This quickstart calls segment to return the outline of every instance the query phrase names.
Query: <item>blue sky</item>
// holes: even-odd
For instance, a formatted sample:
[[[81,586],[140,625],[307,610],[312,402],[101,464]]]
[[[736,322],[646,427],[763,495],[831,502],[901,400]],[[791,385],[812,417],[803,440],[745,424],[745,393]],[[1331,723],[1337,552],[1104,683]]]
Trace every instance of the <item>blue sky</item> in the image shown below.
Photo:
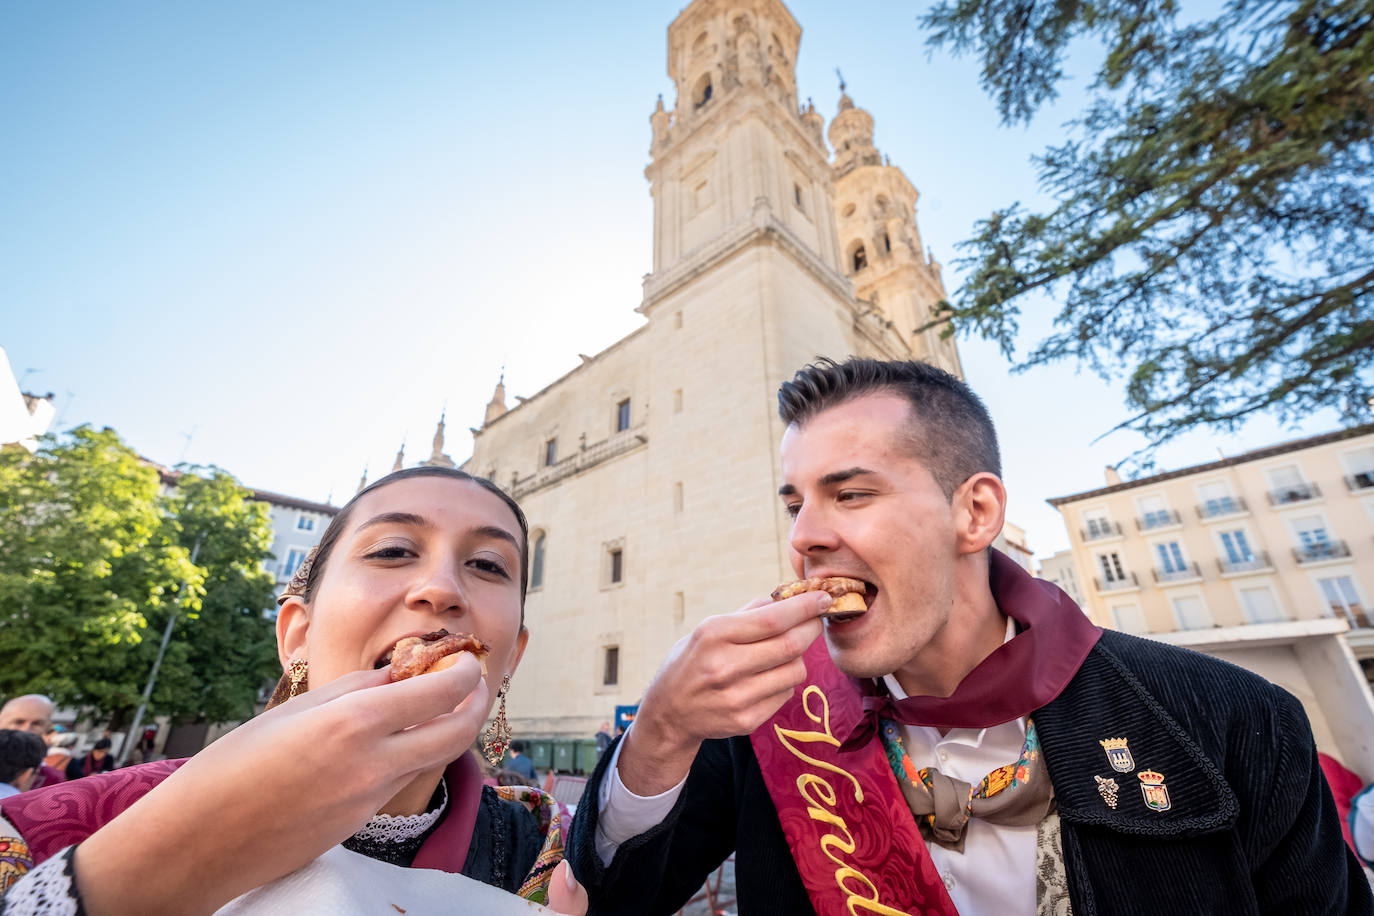
[[[8,135],[0,148],[0,341],[27,391],[55,391],[61,425],[108,424],[155,461],[218,463],[252,486],[338,503],[351,494],[365,465],[384,472],[404,437],[414,458],[427,452],[438,414],[447,404],[450,454],[461,462],[502,365],[510,394],[530,394],[636,327],[642,275],[650,269],[651,204],[643,174],[655,95],[675,98],[665,65],[666,27],[681,7],[676,1],[611,4],[303,3],[6,4],[0,7],[0,113]],[[926,54],[914,4],[873,2],[860,6],[799,0],[788,5],[803,28],[797,83],[829,119],[836,107],[835,66],[842,67],[854,100],[875,115],[877,143],[921,190],[917,221],[953,292],[955,247],[995,206],[1038,200],[1030,156],[1061,137],[1082,83],[1027,128],[1001,128],[970,61]],[[1123,416],[1121,389],[1063,366],[1012,377],[994,346],[961,338],[967,380],[986,398],[1001,430],[1013,520],[1026,527],[1038,555],[1068,545],[1061,521],[1043,499],[1100,485],[1103,466],[1130,454],[1138,440],[1119,434],[1091,444]],[[1326,414],[1290,430],[1260,419],[1238,436],[1194,435],[1160,453],[1161,466],[1178,466],[1339,425]],[[1046,327],[1052,310],[1043,302],[1027,328]]]

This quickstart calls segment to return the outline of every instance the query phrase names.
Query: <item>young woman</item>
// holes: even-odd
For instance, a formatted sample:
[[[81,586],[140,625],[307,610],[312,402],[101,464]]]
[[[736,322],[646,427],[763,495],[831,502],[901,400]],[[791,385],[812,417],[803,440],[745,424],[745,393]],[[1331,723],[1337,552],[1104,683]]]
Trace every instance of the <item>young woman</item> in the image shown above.
[[[5,916],[83,911],[91,916],[145,913],[211,913],[233,900],[245,909],[286,907],[301,876],[375,890],[378,881],[435,883],[435,875],[397,871],[394,866],[459,874],[571,914],[586,913],[586,896],[564,864],[555,803],[535,789],[485,787],[470,749],[517,668],[528,637],[523,618],[527,563],[527,523],[515,502],[487,481],[441,467],[396,471],[356,495],[330,523],[318,547],[281,598],[276,637],[285,674],[278,695],[292,697],[212,744],[192,759],[142,765],[19,796],[0,810],[0,894]],[[386,659],[396,640],[441,629],[474,634],[489,647],[485,669],[468,653],[450,668],[391,683]],[[497,754],[505,746],[503,704],[486,742]],[[317,912],[319,896],[311,896],[297,911]]]

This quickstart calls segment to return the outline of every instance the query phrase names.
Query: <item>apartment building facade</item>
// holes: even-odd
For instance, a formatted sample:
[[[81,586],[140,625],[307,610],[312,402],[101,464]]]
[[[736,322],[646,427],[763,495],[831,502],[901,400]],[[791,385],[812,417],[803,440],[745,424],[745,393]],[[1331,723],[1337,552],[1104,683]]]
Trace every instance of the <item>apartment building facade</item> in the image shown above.
[[[1374,714],[1363,669],[1374,672],[1374,627],[1369,603],[1374,597],[1374,424],[1282,443],[1211,462],[1124,482],[1109,468],[1105,487],[1048,500],[1063,516],[1084,594],[1084,608],[1097,624],[1194,648],[1238,663],[1287,688],[1305,702],[1320,744],[1343,752],[1335,754],[1359,771],[1374,777]]]

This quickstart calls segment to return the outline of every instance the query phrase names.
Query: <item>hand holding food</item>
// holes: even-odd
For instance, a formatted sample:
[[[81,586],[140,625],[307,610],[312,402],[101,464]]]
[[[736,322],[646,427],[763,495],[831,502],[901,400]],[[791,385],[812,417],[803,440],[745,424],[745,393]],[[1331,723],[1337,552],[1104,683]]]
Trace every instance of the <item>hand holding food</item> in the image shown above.
[[[623,783],[634,794],[653,795],[672,787],[686,774],[702,740],[749,734],[777,711],[806,676],[802,654],[822,634],[819,616],[832,605],[833,597],[824,590],[800,593],[777,601],[761,599],[732,614],[708,618],[675,646],[647,691],[634,723],[622,747],[618,768]]]

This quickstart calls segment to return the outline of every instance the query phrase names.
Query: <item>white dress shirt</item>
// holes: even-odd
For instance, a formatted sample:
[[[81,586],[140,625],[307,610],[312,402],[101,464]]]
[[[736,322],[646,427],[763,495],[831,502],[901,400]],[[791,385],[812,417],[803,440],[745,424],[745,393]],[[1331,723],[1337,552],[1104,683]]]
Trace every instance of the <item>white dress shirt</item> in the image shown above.
[[[974,818],[967,825],[963,853],[952,851],[931,842],[926,846],[958,912],[966,916],[993,914],[1000,916],[1034,916],[1036,909],[1035,883],[1037,826],[998,826]],[[904,748],[917,767],[935,766],[944,774],[975,785],[990,771],[1018,760],[1025,738],[1024,718],[982,729],[952,729],[943,737],[935,727],[902,726]],[[596,847],[603,864],[609,865],[619,845],[661,823],[676,802],[686,779],[657,796],[641,797],[628,790],[618,777],[618,757],[623,738],[600,786]],[[883,679],[895,699],[908,696],[890,675]],[[1007,640],[1015,634],[1014,621],[1008,619]]]

